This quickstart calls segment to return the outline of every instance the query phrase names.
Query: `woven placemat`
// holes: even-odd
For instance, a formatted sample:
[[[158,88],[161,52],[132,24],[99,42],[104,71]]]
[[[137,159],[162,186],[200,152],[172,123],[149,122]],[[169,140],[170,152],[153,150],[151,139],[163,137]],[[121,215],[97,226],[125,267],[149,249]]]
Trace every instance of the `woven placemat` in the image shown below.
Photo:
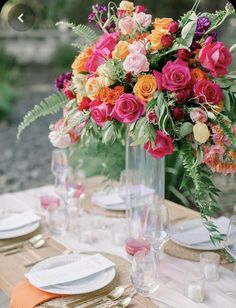
[[[200,250],[196,250],[184,247],[177,244],[171,240],[167,242],[164,249],[165,253],[171,256],[173,256],[177,258],[188,260],[199,262],[200,260],[200,254],[204,251]],[[213,251],[220,255],[220,263],[223,264],[231,263],[230,260],[228,260],[224,250],[216,250],[218,251]]]
[[[102,254],[116,264],[116,276],[114,280],[107,286],[97,291],[82,295],[71,296],[64,298],[60,298],[49,301],[41,305],[37,306],[37,308],[66,308],[68,303],[70,303],[74,301],[81,300],[81,302],[87,300],[91,300],[85,303],[88,305],[95,301],[91,299],[95,296],[102,296],[106,295],[117,286],[124,286],[131,285],[130,276],[130,268],[131,266],[129,262],[120,257],[113,255],[104,253]],[[158,306],[153,303],[150,299],[143,297],[137,294],[133,298],[131,303],[129,306],[130,308],[133,307],[142,308],[146,307],[151,308],[157,308]],[[129,288],[128,287],[124,295],[125,296],[130,296],[128,295],[134,291]],[[82,303],[75,307],[85,307]],[[95,307],[102,307],[102,305],[98,305]]]

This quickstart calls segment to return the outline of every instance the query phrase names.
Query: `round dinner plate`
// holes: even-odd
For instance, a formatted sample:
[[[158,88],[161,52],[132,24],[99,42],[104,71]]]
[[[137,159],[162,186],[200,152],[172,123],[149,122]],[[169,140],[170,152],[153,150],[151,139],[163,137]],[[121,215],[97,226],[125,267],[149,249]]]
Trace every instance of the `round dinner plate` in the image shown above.
[[[29,234],[36,230],[40,225],[40,222],[38,221],[33,223],[32,223],[19,228],[6,231],[1,231],[0,234],[0,240],[5,239],[9,239],[18,237]]]
[[[171,233],[174,234],[178,234],[182,232],[187,232],[189,229],[189,231],[194,230],[193,226],[197,226],[197,227],[202,225],[202,223],[201,219],[194,219],[190,220],[183,220],[178,222],[171,227]],[[221,249],[225,248],[222,246],[225,244],[221,243],[220,245],[216,245],[216,246],[209,240],[210,241],[200,243],[192,244],[191,245],[187,244],[175,239],[176,238],[171,237],[171,240],[181,246],[192,249],[197,250],[201,250],[212,251]]]
[[[124,203],[120,203],[116,204],[108,205],[103,204],[97,201],[96,198],[99,197],[105,196],[112,195],[117,193],[117,190],[114,189],[109,191],[105,190],[97,191],[97,192],[93,194],[92,199],[93,204],[94,204],[102,208],[112,211],[125,211],[126,209],[126,204]]]
[[[85,294],[91,292],[96,291],[108,285],[115,277],[116,272],[115,268],[111,268],[98,273],[85,278],[65,283],[61,283],[61,284],[44,287],[39,288],[36,284],[32,284],[37,288],[50,293],[69,295],[78,294]],[[81,260],[83,258],[89,257],[89,255],[75,254],[69,255],[61,255],[49,258],[42,261],[33,266],[30,271],[31,272],[43,270],[50,269],[65,265],[74,262]]]

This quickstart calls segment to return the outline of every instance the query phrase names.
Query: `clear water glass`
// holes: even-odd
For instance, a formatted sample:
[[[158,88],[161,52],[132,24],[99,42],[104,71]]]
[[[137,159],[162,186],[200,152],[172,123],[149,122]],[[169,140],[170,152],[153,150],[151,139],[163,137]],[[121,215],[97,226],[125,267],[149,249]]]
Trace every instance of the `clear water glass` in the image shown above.
[[[133,257],[131,273],[131,280],[134,287],[137,291],[139,293],[144,296],[148,296],[156,291],[159,285],[158,280],[157,265],[155,261],[155,256],[153,252],[151,251],[138,251]]]
[[[205,289],[204,276],[202,272],[201,272],[195,271],[197,272],[190,272],[186,273],[185,288],[185,295],[190,299],[195,302],[199,303],[203,302],[205,295]]]

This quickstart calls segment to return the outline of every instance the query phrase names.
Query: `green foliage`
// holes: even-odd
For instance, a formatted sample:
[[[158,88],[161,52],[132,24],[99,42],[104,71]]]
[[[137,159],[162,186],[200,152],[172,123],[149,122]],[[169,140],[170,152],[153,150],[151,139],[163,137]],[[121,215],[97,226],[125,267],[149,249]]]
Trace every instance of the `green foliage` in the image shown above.
[[[18,127],[17,139],[18,138],[19,138],[23,130],[36,120],[41,117],[56,113],[68,102],[68,100],[61,92],[57,92],[53,94],[44,99],[39,105],[37,105],[30,111],[26,114],[23,120]]]
[[[220,191],[216,187],[213,182],[210,173],[201,165],[196,165],[196,160],[195,156],[194,149],[190,143],[182,141],[180,149],[183,160],[183,165],[187,173],[193,184],[194,189],[190,189],[187,184],[186,177],[184,179],[181,186],[194,195],[195,202],[199,207],[203,222],[209,233],[211,239],[214,244],[223,240],[225,235],[219,233],[219,231],[211,219],[211,218],[219,209],[217,202],[217,198]]]
[[[73,32],[81,38],[85,39],[86,40],[88,44],[92,44],[99,38],[96,32],[88,26],[82,24],[76,25],[72,23],[62,22],[58,22],[57,25],[64,24],[68,27],[71,28]]]
[[[10,112],[13,101],[18,94],[18,92],[16,89],[15,82],[17,78],[19,73],[19,69],[17,64],[16,63],[15,58],[9,55],[2,49],[0,49],[0,74],[1,78],[0,87],[0,120],[6,118],[9,113]]]

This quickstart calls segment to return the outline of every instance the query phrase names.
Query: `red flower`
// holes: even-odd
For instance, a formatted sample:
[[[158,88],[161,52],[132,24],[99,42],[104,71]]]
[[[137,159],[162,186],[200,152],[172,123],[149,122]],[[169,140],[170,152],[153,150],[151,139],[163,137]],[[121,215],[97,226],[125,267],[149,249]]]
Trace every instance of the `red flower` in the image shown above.
[[[164,48],[168,48],[168,47],[172,46],[173,42],[173,39],[171,35],[167,34],[165,35],[163,35],[161,39],[161,43]]]
[[[198,100],[198,101],[202,103],[206,102],[213,105],[217,105],[219,102],[223,100],[224,96],[224,95],[220,86],[215,83],[211,82],[210,80],[202,79],[201,78],[194,86],[194,92],[195,96]]]
[[[175,107],[172,112],[171,114],[172,114],[173,119],[178,120],[176,121],[180,121],[184,119],[184,112],[183,108],[177,107]]]
[[[152,148],[151,142],[149,141],[145,143],[144,147],[154,158],[158,159],[164,157],[173,153],[174,149],[173,144],[173,140],[167,135],[160,130],[159,129],[156,133],[155,144],[155,148]]]
[[[178,52],[178,57],[183,60],[185,61],[189,59],[191,57],[192,53],[185,49],[179,49]]]
[[[71,100],[75,98],[76,97],[74,92],[70,89],[71,81],[68,81],[64,83],[64,87],[63,92],[66,97],[68,97],[69,100]]]
[[[175,21],[172,21],[169,25],[168,29],[171,34],[176,34],[178,31],[179,27],[179,23]]]
[[[89,108],[91,101],[88,97],[83,97],[81,102],[79,102],[78,106],[78,110],[81,111],[89,109]]]
[[[191,94],[191,89],[187,88],[185,89],[184,89],[176,91],[176,96],[177,104],[182,104],[184,103],[190,98]]]

